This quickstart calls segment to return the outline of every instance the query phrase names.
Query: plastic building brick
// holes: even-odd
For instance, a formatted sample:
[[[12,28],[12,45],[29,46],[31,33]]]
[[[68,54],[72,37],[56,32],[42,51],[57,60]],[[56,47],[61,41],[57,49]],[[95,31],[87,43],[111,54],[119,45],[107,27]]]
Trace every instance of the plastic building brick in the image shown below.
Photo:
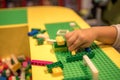
[[[71,52],[72,55],[75,55],[76,53],[75,49],[74,51]]]
[[[91,52],[87,52],[86,54],[90,59],[94,58],[95,54],[92,50]]]
[[[44,33],[46,32],[46,30],[42,30],[39,32]]]
[[[2,69],[3,69],[1,73],[0,71],[0,80],[32,80],[31,64],[30,62],[29,64],[30,58],[23,56],[23,55],[16,57],[13,55],[12,54],[10,58],[3,58],[1,62],[3,63],[0,64],[0,68],[2,65]],[[22,70],[20,72],[21,67],[24,71],[25,74],[22,78],[21,75],[23,75]],[[20,65],[24,63],[24,64],[26,65],[22,66]],[[28,79],[26,78],[29,77]],[[19,61],[20,59],[20,63]]]
[[[21,80],[17,77],[19,76],[13,76],[13,75],[9,77],[8,80]]]
[[[79,54],[71,56],[67,56],[66,60],[67,62],[71,62],[78,61],[83,59],[83,55],[85,54],[80,53],[82,54]]]
[[[46,32],[46,30],[42,30],[37,28],[32,28],[31,31],[35,31],[34,30],[38,31],[39,35],[41,33],[42,34]]]
[[[54,51],[67,51],[68,50],[67,47],[66,41],[64,45],[57,45],[57,42],[55,42],[54,41],[53,46]]]
[[[43,34],[37,34],[36,37],[39,38],[44,38],[46,41],[48,38],[49,37]]]
[[[10,70],[8,68],[6,71],[6,77],[9,77],[11,74]]]
[[[56,62],[51,64],[46,65],[47,67],[48,72],[51,73],[52,73],[52,69],[56,67],[61,67],[62,70],[64,66],[63,65],[61,61]]]
[[[74,53],[75,54],[77,55],[73,55],[73,53],[71,54],[74,56],[67,56],[66,60],[67,62],[71,62],[78,61],[84,59],[81,57],[84,57],[82,56],[86,54],[91,60],[95,55],[95,53],[93,51],[87,52],[83,50],[81,53],[76,53],[78,54]]]
[[[27,58],[23,55],[21,55],[17,57],[18,61],[21,62],[25,61],[26,59]]]
[[[0,66],[0,74],[4,69],[4,67],[2,63]]]
[[[17,58],[13,55],[11,55],[11,58],[7,60],[6,58],[5,62],[13,73],[15,75],[17,75],[16,71],[21,68],[21,66],[20,62],[18,62]],[[12,64],[11,59],[14,61],[14,64]]]
[[[36,30],[40,32],[42,30],[37,28],[32,28],[31,31],[32,31]]]
[[[42,45],[44,42],[48,37],[43,34],[44,32],[45,34],[46,30],[37,29],[33,28],[31,31],[31,32],[28,33],[28,35],[34,37],[32,38],[37,39],[37,41],[38,45]]]
[[[86,52],[91,52],[91,48],[88,47],[86,48],[85,49]]]
[[[25,69],[23,68],[21,69],[20,80],[25,80]]]
[[[0,76],[0,80],[7,80],[7,78],[2,76]]]
[[[22,63],[22,67],[26,68],[28,66],[28,62],[27,61],[23,61]]]
[[[64,36],[57,36],[56,39],[57,45],[62,46],[60,45],[65,45],[65,41],[63,37]]]
[[[42,45],[44,42],[44,38],[37,38],[38,45]]]
[[[88,65],[91,71],[93,76],[93,80],[98,80],[98,74],[99,72],[95,66],[92,62],[88,57],[89,56],[85,55],[84,54],[83,59],[86,65]]]
[[[48,44],[52,44],[57,41],[53,39],[46,39],[46,40]]]
[[[59,29],[61,30],[58,30],[56,34],[58,35],[56,36],[65,36],[65,34],[69,32],[69,30],[65,30]]]
[[[32,60],[31,63],[33,65],[41,66],[45,66],[49,64],[52,64],[54,62],[50,61],[38,60]]]
[[[30,36],[34,36],[32,35],[38,34],[39,30],[33,30],[27,34]]]
[[[62,71],[61,67],[56,67],[52,69],[52,75],[54,76],[58,76],[62,75],[63,72]]]
[[[70,25],[73,29],[74,30],[80,29],[80,28],[75,22],[71,22]]]
[[[72,27],[76,26],[77,25],[73,22],[71,22],[70,25]]]

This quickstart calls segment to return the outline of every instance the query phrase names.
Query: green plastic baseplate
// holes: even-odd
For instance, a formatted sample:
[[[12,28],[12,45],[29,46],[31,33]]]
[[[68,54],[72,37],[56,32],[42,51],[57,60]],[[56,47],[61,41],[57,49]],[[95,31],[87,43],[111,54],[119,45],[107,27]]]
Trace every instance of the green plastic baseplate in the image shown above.
[[[90,47],[93,53],[95,53],[94,59],[93,57],[91,60],[98,70],[99,72],[98,80],[120,80],[120,70],[112,61],[94,42]],[[57,51],[55,52],[57,59],[57,60],[62,62],[64,66],[63,71],[64,79],[62,80],[92,80],[92,73],[91,73],[89,68],[85,66],[84,65],[82,60],[71,62],[67,62],[66,59],[68,56],[71,56],[71,53],[68,51]],[[71,22],[67,22],[53,23],[45,24],[45,26],[50,38],[53,39],[55,39],[57,31],[60,29],[68,29],[70,31],[74,30],[73,27],[70,26],[70,23],[73,22],[75,23],[77,28],[79,27],[76,22],[72,21]],[[81,51],[78,53],[82,53],[85,51]]]

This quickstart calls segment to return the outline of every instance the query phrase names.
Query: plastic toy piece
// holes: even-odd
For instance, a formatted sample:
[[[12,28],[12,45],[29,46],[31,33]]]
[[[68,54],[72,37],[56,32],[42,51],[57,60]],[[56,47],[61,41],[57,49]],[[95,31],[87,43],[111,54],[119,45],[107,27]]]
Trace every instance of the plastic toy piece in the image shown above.
[[[10,80],[19,80],[18,76],[11,76],[7,79]]]
[[[80,29],[80,28],[76,23],[72,22],[71,21],[70,25],[73,29],[74,30]]]
[[[31,31],[35,30],[40,31],[42,30],[37,28],[32,28]]]
[[[6,75],[8,78],[11,74],[11,73],[9,69],[7,69],[6,71]]]
[[[95,55],[95,54],[91,49],[90,47],[86,48],[85,47],[85,51],[88,53],[86,53],[89,58],[92,59]]]
[[[73,22],[71,22],[70,25],[72,27],[76,26],[77,25]]]
[[[46,40],[48,44],[52,44],[57,41],[53,39],[46,39]]]
[[[75,55],[76,53],[75,49],[74,51],[71,52],[72,55]]]
[[[25,62],[22,62],[22,65],[25,69],[28,65],[28,62],[27,61],[23,61]]]
[[[1,63],[0,68],[0,74],[4,69],[4,67]]]
[[[5,62],[13,73],[15,75],[17,75],[16,71],[21,68],[21,64],[18,62],[17,58],[13,55],[12,54],[10,59],[5,59]],[[12,64],[11,59],[13,60],[14,64]]]
[[[87,47],[89,48],[85,48],[86,53],[87,52],[91,52],[91,48]]]
[[[43,34],[37,34],[36,37],[39,38],[44,38],[46,41],[48,38],[49,37]]]
[[[92,62],[86,54],[85,56],[84,54],[83,59],[85,61],[85,65],[86,63],[89,67],[91,71],[93,76],[93,80],[98,80],[98,74],[99,72]]]
[[[51,64],[49,64],[47,65],[47,69],[49,73],[52,73],[52,69],[56,67],[61,67],[62,70],[64,66],[63,65],[61,61],[59,61]]]
[[[20,80],[25,80],[25,69],[23,68],[21,69]]]
[[[38,34],[39,30],[33,30],[27,34],[30,36],[34,36],[32,35]]]
[[[44,42],[44,38],[39,38],[37,39],[38,45],[42,45]]]
[[[37,60],[32,60],[31,63],[33,65],[41,66],[45,66],[49,64],[52,64],[54,62],[49,61]]]
[[[63,72],[62,71],[61,67],[56,67],[52,69],[52,72],[53,76],[58,76],[62,75]]]
[[[2,76],[0,76],[0,80],[7,80],[7,78]]]
[[[29,36],[33,36],[37,34],[42,34],[46,32],[46,30],[36,29],[37,28],[32,28],[31,32],[28,33]]]
[[[95,53],[91,51],[91,52],[86,53],[86,54],[91,60],[95,55]]]
[[[67,62],[71,62],[78,61],[83,59],[83,55],[86,53],[81,53],[76,55],[70,56],[69,55],[66,59]]]
[[[66,36],[64,35],[70,31],[68,30],[63,30],[61,29],[57,31],[57,36]]]
[[[64,45],[65,44],[65,40],[64,40],[63,36],[57,36],[56,39],[57,45]]]
[[[42,30],[40,31],[42,34],[46,32],[46,30]]]
[[[57,51],[67,51],[68,50],[66,42],[65,43],[64,45],[58,45],[57,42],[54,42],[53,46],[53,50],[56,52]]]

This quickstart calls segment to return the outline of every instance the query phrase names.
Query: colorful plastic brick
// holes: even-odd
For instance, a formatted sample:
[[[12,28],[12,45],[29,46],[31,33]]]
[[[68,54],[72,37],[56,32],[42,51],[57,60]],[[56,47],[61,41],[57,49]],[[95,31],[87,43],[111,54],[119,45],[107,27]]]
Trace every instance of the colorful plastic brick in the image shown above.
[[[36,37],[39,38],[44,38],[46,41],[48,38],[49,37],[43,34],[37,34]]]
[[[57,41],[53,39],[46,39],[46,40],[48,44],[52,44]]]
[[[5,74],[7,78],[8,77],[11,75],[11,72],[8,68],[5,73],[7,74]]]
[[[17,58],[13,55],[11,55],[11,58],[7,60],[7,58],[5,61],[8,66],[15,76],[16,74],[17,76],[17,72],[16,71],[21,68],[21,66],[20,62],[18,62]],[[12,64],[11,59],[14,61],[14,64]]]
[[[30,36],[32,36],[39,33],[39,30],[33,30],[27,34]]]
[[[0,74],[4,69],[4,67],[2,63],[0,66]]]
[[[58,35],[56,36],[65,36],[65,34],[69,32],[69,30],[65,30],[59,29],[61,30],[58,30],[56,34]]]
[[[56,67],[52,69],[52,75],[54,76],[58,76],[62,75],[63,72],[62,71],[61,67]]]
[[[93,80],[98,80],[98,74],[99,72],[95,66],[92,62],[88,57],[89,56],[85,55],[84,54],[83,59],[86,65],[88,65],[91,71],[93,76]]]
[[[38,60],[32,60],[31,63],[33,65],[41,66],[45,66],[49,64],[52,64],[54,62],[50,61]]]
[[[88,48],[85,48],[86,53],[87,52],[91,52],[92,51],[91,48],[87,47]]]
[[[7,80],[7,78],[2,76],[0,76],[0,80]]]
[[[80,29],[80,28],[75,22],[71,22],[70,25],[73,29],[74,30]]]
[[[22,67],[26,68],[28,66],[28,62],[27,61],[23,61],[22,63]]]
[[[25,76],[26,72],[25,74],[25,69],[23,68],[21,69],[20,80],[25,80]]]
[[[66,42],[65,43],[64,45],[58,45],[56,41],[55,43],[54,41],[53,46],[54,51],[67,51],[68,50]]]
[[[57,36],[56,39],[57,45],[62,46],[60,45],[65,45],[65,41],[63,37],[64,36]]]
[[[76,51],[74,50],[70,53],[73,55],[77,54],[76,53]]]
[[[56,62],[51,64],[46,65],[47,67],[48,72],[51,73],[52,73],[52,69],[56,67],[61,67],[62,70],[64,66],[63,65],[61,61]]]
[[[77,25],[73,22],[71,22],[70,25],[72,27],[76,26]]]
[[[32,28],[31,31],[32,31],[36,30],[40,32],[42,30],[37,28]]]
[[[21,80],[17,77],[19,76],[13,76],[13,75],[9,77],[8,80]]]
[[[66,59],[67,62],[71,62],[78,61],[83,59],[83,55],[86,53],[81,53],[71,56],[67,56]]]
[[[44,38],[37,38],[38,45],[42,45],[44,42]]]
[[[46,30],[42,30],[40,31],[42,34],[46,32]]]

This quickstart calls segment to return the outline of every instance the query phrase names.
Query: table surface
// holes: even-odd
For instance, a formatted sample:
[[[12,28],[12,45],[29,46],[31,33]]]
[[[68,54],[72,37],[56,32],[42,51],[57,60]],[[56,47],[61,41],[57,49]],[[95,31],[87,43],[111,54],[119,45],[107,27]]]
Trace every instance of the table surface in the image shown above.
[[[55,23],[64,22],[68,22],[73,21],[77,23],[81,28],[89,28],[90,26],[72,10],[67,8],[54,6],[35,6],[37,7],[20,8],[10,9],[6,9],[0,10],[0,26],[2,26],[10,24],[18,24],[27,23],[29,27],[29,30],[31,30],[31,28],[38,28],[45,29],[45,24]],[[36,44],[36,40],[30,37],[30,45],[31,59],[38,60],[46,60],[56,62],[57,60],[55,54],[50,51],[52,48],[52,46],[50,45],[43,45],[39,46]],[[63,79],[63,76],[55,77],[54,78],[51,74],[47,74],[44,72],[45,68],[46,67],[36,66],[32,66],[32,68],[33,80],[51,80],[59,80]],[[120,68],[120,54],[113,48],[111,46],[98,44],[101,48],[114,63]],[[13,12],[19,13],[21,14],[16,14]],[[17,22],[15,18],[19,19],[18,20]],[[12,13],[7,13],[5,12],[11,12]],[[6,18],[6,15],[10,15],[8,16]],[[13,16],[14,18],[10,17]],[[5,13],[5,16],[4,14]],[[13,20],[10,20],[11,19]]]

